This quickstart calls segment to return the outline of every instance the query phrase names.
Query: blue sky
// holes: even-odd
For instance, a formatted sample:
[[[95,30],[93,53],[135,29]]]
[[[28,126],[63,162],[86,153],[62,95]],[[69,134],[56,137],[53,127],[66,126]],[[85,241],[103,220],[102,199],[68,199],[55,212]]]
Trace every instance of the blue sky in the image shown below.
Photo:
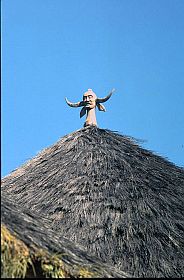
[[[107,113],[97,111],[97,119],[99,128],[107,128],[145,141],[141,146],[166,158],[182,167],[184,163],[184,69],[184,0],[178,0],[12,0],[2,0],[2,106],[1,136],[2,158],[2,176],[6,175],[34,156],[43,149],[53,144],[63,136],[81,128],[85,120],[79,118],[80,108],[69,108],[64,101],[65,96],[72,102],[81,101],[83,93],[91,87],[98,97],[104,97],[113,88],[117,89],[110,100],[105,103]]]

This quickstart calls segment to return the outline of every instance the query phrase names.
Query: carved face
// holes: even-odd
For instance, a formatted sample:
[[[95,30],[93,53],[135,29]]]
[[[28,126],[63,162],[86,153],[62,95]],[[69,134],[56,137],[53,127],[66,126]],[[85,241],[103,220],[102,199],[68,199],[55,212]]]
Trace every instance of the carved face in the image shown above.
[[[96,104],[96,99],[97,97],[95,93],[90,89],[88,89],[88,91],[84,93],[83,98],[84,103],[85,101],[85,108],[90,109],[91,109],[95,108]]]

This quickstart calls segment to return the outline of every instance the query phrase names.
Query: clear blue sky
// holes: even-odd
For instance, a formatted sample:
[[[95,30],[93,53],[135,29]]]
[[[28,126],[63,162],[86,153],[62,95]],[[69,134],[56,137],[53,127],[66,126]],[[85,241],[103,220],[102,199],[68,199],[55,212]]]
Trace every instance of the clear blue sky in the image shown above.
[[[1,145],[2,149],[2,176],[6,175],[33,157],[41,150],[53,144],[63,136],[82,127],[86,117],[79,119],[80,108],[70,108],[66,104],[64,99],[65,95],[71,102],[81,101],[83,93],[91,87],[99,97],[103,97],[114,87],[116,91],[106,105],[107,113],[97,111],[97,120],[100,128],[107,128],[146,141],[142,146],[166,158],[182,167],[184,163],[184,19],[184,0],[2,0],[2,127]]]

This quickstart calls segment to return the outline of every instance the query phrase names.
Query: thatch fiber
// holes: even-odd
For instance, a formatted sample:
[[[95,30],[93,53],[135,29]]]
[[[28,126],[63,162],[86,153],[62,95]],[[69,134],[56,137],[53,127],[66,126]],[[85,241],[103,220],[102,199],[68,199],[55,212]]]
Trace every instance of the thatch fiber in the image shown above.
[[[1,239],[1,278],[8,278],[74,278],[127,278],[129,275],[115,268],[110,265],[104,264],[97,258],[88,254],[82,247],[68,240],[58,233],[53,231],[50,227],[49,222],[46,218],[21,207],[9,199],[5,196],[3,196],[1,207],[2,214]]]
[[[102,261],[110,263],[115,267],[136,277],[184,277],[184,244],[183,240],[184,232],[184,195],[184,170],[152,152],[142,148],[135,140],[111,131],[91,126],[81,129],[62,138],[52,146],[42,151],[35,157],[3,179],[2,192],[6,197],[10,197],[18,202],[20,209],[24,207],[50,219],[50,227],[61,236],[65,237],[71,241],[82,245],[88,253],[99,257]]]

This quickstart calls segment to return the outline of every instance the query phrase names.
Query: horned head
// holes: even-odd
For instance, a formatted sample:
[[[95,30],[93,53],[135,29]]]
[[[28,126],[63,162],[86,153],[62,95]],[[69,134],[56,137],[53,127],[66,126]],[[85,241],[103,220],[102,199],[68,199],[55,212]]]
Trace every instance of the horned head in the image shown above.
[[[107,101],[111,96],[115,89],[112,90],[106,97],[102,98],[98,98],[96,94],[94,93],[92,89],[88,89],[83,95],[83,100],[76,103],[73,103],[67,100],[67,98],[65,98],[67,104],[71,107],[83,107],[80,112],[80,117],[82,117],[86,114],[87,114],[86,121],[84,125],[84,126],[91,125],[97,125],[96,121],[95,108],[97,107],[99,111],[106,111],[105,107],[100,103],[103,103]]]

